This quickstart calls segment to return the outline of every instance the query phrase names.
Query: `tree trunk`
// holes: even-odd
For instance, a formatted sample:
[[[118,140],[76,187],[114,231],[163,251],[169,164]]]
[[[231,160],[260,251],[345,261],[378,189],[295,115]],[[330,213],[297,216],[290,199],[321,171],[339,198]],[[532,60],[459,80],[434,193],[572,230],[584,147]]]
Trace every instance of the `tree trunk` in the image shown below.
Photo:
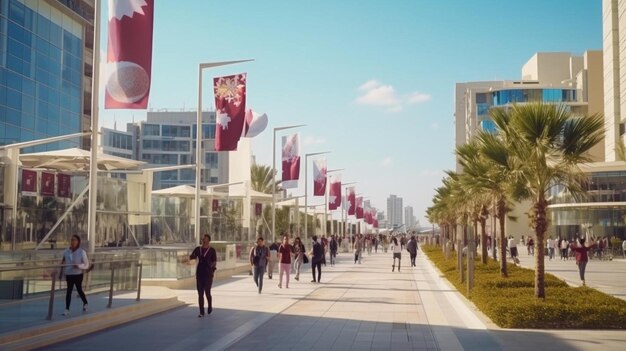
[[[498,219],[500,227],[499,239],[500,243],[500,267],[501,277],[508,277],[507,264],[506,257],[507,257],[506,253],[507,243],[505,232],[506,203],[503,199],[499,199],[497,207]]]
[[[482,217],[481,218],[480,222],[481,228],[481,241],[480,239],[481,247],[481,260],[482,264],[487,264],[488,258],[487,236],[486,229],[486,218]]]
[[[533,223],[536,237],[535,244],[535,265],[536,263],[535,272],[535,297],[545,299],[545,274],[544,239],[547,228],[547,201],[541,196],[534,205],[534,218]]]

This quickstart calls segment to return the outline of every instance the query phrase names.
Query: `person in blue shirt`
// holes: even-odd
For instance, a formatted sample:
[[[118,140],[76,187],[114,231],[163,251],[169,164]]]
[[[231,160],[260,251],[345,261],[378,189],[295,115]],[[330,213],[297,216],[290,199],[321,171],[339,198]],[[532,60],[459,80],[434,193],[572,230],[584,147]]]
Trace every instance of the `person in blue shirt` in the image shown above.
[[[89,269],[89,263],[86,252],[80,247],[81,241],[80,237],[77,235],[73,235],[70,242],[70,247],[65,250],[63,254],[61,275],[65,274],[67,284],[66,299],[66,308],[63,315],[67,317],[70,313],[71,295],[72,297],[73,288],[75,287],[83,303],[83,312],[86,312],[88,307],[88,302],[82,287],[82,283],[85,270]]]

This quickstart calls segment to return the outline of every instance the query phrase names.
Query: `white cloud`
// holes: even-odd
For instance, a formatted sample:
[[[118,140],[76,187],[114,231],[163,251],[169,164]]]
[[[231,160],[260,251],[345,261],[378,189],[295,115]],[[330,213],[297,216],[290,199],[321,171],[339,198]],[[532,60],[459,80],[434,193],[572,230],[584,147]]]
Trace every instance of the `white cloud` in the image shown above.
[[[306,145],[315,145],[324,144],[326,143],[326,139],[324,138],[311,136],[307,136],[303,141],[303,144]]]
[[[357,89],[363,93],[355,100],[358,104],[374,106],[380,106],[387,107],[387,112],[394,113],[402,111],[404,106],[409,105],[423,103],[428,101],[431,99],[431,95],[417,91],[407,94],[399,95],[392,85],[384,84],[376,80],[372,79],[360,85]]]
[[[380,166],[383,167],[388,167],[392,165],[393,161],[391,158],[392,157],[386,157],[380,162]]]

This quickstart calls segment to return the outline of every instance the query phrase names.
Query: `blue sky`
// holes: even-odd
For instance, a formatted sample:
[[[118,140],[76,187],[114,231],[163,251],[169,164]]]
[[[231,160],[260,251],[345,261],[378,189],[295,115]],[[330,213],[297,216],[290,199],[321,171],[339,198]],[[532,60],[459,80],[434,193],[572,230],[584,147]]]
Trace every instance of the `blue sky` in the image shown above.
[[[210,87],[212,76],[248,72],[248,106],[269,116],[270,127],[252,142],[258,163],[271,164],[271,127],[304,123],[308,126],[300,129],[303,153],[332,150],[328,157],[328,168],[344,168],[343,181],[357,181],[357,192],[369,196],[373,206],[386,211],[386,197],[390,194],[402,195],[405,205],[414,205],[416,217],[424,224],[424,211],[430,204],[434,188],[439,185],[444,170],[454,168],[454,138],[453,111],[455,82],[520,78],[521,67],[536,51],[566,51],[575,53],[602,48],[601,2],[585,0],[530,0],[508,1],[487,0],[317,1],[216,1],[198,0],[172,1],[156,0],[152,82],[150,104],[152,108],[194,108],[197,104],[197,63],[254,57],[255,62],[205,72],[205,86]],[[119,130],[129,121],[145,119],[145,111],[101,110],[101,125],[111,127],[115,118]],[[209,106],[212,100],[210,90],[205,88],[204,105]],[[105,29],[102,49],[107,50]]]

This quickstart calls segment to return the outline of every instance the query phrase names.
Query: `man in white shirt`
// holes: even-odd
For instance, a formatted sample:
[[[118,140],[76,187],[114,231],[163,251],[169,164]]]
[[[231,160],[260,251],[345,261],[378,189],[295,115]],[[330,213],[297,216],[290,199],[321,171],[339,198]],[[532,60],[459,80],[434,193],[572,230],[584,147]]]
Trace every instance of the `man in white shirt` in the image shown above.
[[[547,244],[549,260],[553,260],[552,259],[554,255],[555,245],[555,240],[551,237],[550,236],[547,240]]]
[[[514,262],[517,263],[519,262],[518,256],[517,243],[513,236],[510,236],[509,238],[508,245],[511,256],[512,257]]]

